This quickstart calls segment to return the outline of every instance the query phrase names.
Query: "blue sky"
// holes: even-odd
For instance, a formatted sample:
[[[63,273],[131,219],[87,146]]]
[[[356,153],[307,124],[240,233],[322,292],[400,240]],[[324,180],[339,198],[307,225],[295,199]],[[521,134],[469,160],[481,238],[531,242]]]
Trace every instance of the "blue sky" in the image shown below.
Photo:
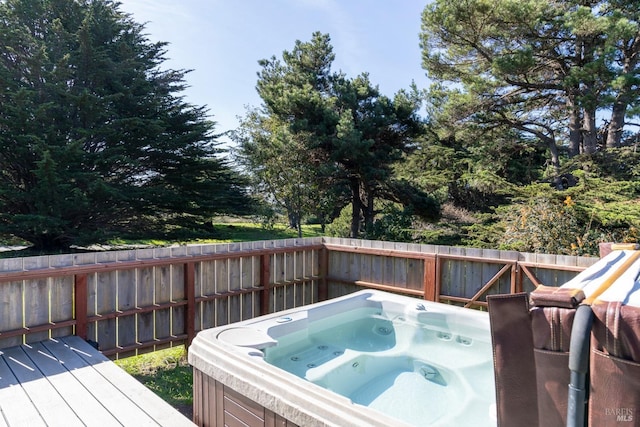
[[[274,55],[280,59],[283,50],[291,50],[296,40],[308,41],[314,31],[329,33],[336,58],[333,64],[334,71],[341,70],[349,77],[354,77],[363,72],[368,72],[373,83],[379,85],[381,92],[390,96],[415,81],[419,88],[427,88],[428,82],[421,64],[419,42],[420,16],[428,0],[121,0],[120,10],[130,13],[137,22],[146,24],[146,32],[149,40],[170,42],[164,68],[193,70],[186,78],[190,87],[184,94],[188,102],[200,106],[206,105],[216,124],[216,132],[222,132],[234,129],[238,123],[237,116],[244,116],[245,106],[259,106],[261,102],[255,90],[259,68],[257,61]]]

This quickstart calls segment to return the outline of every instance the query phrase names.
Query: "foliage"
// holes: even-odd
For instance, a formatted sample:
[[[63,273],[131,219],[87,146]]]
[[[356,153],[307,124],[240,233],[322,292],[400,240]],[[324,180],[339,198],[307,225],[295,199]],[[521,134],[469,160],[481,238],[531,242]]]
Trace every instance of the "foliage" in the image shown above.
[[[381,212],[381,216],[376,219],[371,229],[367,233],[365,237],[371,240],[378,240],[404,242],[409,242],[413,241],[413,217],[410,211],[404,210],[393,204],[388,204]]]
[[[179,93],[184,89],[185,70],[160,70],[164,57],[164,43],[150,43],[143,34],[144,28],[119,10],[117,3],[105,0],[9,0],[0,3],[0,39],[3,49],[0,59],[0,101],[3,106],[0,116],[0,233],[12,234],[30,242],[37,248],[53,248],[98,241],[129,230],[157,229],[167,225],[195,227],[214,213],[247,212],[251,204],[244,192],[242,179],[219,157],[221,153],[205,109],[185,103]]]
[[[576,172],[580,180],[579,185],[563,192],[550,195],[544,186],[532,186],[525,190],[534,193],[521,202],[502,207],[498,211],[500,222],[498,227],[505,231],[496,242],[500,248],[524,251],[578,255],[598,255],[598,243],[607,241],[630,242],[637,242],[640,225],[640,183],[634,182],[606,181],[599,178],[589,178],[583,173]]]
[[[526,0],[515,2],[508,0],[490,1],[486,0],[454,1],[439,0],[428,4],[423,13],[421,39],[423,66],[435,82],[429,94],[438,107],[437,119],[441,125],[447,124],[457,132],[489,132],[516,133],[532,147],[547,148],[553,177],[559,176],[561,148],[566,148],[570,156],[580,153],[595,154],[602,146],[608,149],[622,146],[626,118],[637,114],[640,67],[638,60],[640,49],[640,11],[633,1],[610,2],[598,1],[577,3],[573,1]],[[610,114],[602,130],[597,127],[596,112],[604,114],[606,109]]]
[[[284,208],[298,225],[304,216],[316,216],[323,224],[334,219],[345,205],[351,204],[350,236],[356,237],[372,227],[377,213],[374,207],[376,200],[388,200],[415,207],[415,212],[426,217],[437,217],[437,204],[417,188],[407,191],[412,183],[395,179],[392,165],[412,148],[412,139],[424,130],[417,114],[421,98],[416,90],[398,92],[393,99],[383,96],[364,73],[352,79],[330,70],[334,56],[328,35],[314,33],[310,42],[296,41],[293,50],[283,52],[282,60],[275,58],[260,61],[261,68],[257,88],[263,102],[262,108],[249,111],[235,137],[239,145],[239,158],[253,177],[257,191]]]
[[[325,232],[327,236],[347,238],[350,236],[351,226],[351,219],[352,215],[351,210],[352,208],[349,206],[342,209],[339,214],[331,223],[326,226]]]
[[[584,235],[586,231],[581,228],[576,217],[573,207],[568,198],[564,205],[560,202],[543,197],[538,197],[521,204],[515,204],[506,209],[501,218],[504,223],[504,233],[500,241],[499,249],[508,249],[529,252],[536,252],[558,254],[568,254],[575,249],[580,241],[577,236]]]

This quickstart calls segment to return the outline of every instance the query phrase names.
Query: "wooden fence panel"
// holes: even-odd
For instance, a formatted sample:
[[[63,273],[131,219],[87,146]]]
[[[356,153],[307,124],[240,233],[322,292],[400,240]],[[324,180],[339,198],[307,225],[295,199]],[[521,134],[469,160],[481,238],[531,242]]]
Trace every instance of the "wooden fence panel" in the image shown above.
[[[48,323],[49,311],[49,302],[48,298],[49,294],[50,286],[48,278],[25,281],[24,290],[24,300],[22,306],[24,310],[23,318],[25,327],[27,328]],[[48,257],[45,256],[25,258],[24,269],[40,269],[48,267]],[[37,332],[29,336],[25,342],[36,342],[48,338],[48,332]]]
[[[153,306],[154,302],[154,267],[137,269],[136,286],[136,297],[135,308],[144,308]],[[152,342],[156,338],[155,333],[154,316],[154,312],[144,312],[135,314],[136,332],[136,343],[143,343]]]
[[[173,264],[171,271],[171,284],[172,302],[178,302],[185,301],[186,297],[184,288],[185,264]],[[177,306],[172,308],[171,319],[172,335],[177,336],[183,335],[187,333],[187,327],[185,323],[186,310],[186,306]]]
[[[240,258],[240,288],[243,290],[252,290],[255,286],[254,273],[254,256]],[[259,312],[254,311],[255,306],[254,301],[255,297],[254,293],[247,293],[240,296],[241,320],[249,319],[255,317]],[[240,250],[242,251],[251,250],[253,247],[251,243],[242,243]]]
[[[216,261],[204,261],[195,265],[199,272],[196,276],[198,285],[196,288],[196,297],[206,297],[215,295],[217,291]],[[216,302],[212,300],[207,300],[199,303],[197,313],[197,330],[207,329],[216,325]]]
[[[240,258],[230,258],[228,261],[228,269],[229,291],[238,291],[242,289],[241,280],[241,273],[240,269],[241,267]],[[233,323],[242,320],[241,298],[240,295],[233,295],[229,297],[229,313],[228,322]],[[230,251],[237,251],[239,247],[230,246]]]
[[[416,259],[408,259],[406,269],[407,267],[407,274],[406,278],[407,282],[407,288],[413,290],[418,291],[422,291],[424,287],[424,261]]]
[[[116,306],[118,311],[126,311],[135,308],[136,274],[136,270],[125,270],[117,272],[117,302]],[[136,320],[134,315],[116,317],[118,326],[117,343],[119,347],[127,347],[136,344]]]
[[[24,315],[23,306],[24,285],[23,281],[13,281],[0,284],[0,322],[3,331],[9,331],[23,328],[24,324],[23,313]],[[4,337],[0,336],[0,348],[4,348],[23,344],[22,336]]]
[[[291,283],[293,284],[289,286],[283,286],[282,288],[284,295],[284,306],[286,309],[290,308],[295,307],[295,298],[296,284],[292,283],[295,278],[294,262],[293,260],[294,258],[292,253],[284,253],[283,256],[284,263],[283,268],[284,268],[283,273],[283,284]]]
[[[229,289],[228,272],[228,259],[215,260],[215,272],[216,294],[223,294],[228,293]],[[219,299],[215,300],[215,317],[216,319],[215,326],[227,325],[228,321],[228,300],[224,297]]]
[[[171,266],[159,266],[155,268],[154,287],[154,303],[157,305],[169,303],[172,300],[171,295]],[[171,324],[171,308],[166,308],[154,311],[155,339],[165,339],[170,337],[172,333]],[[166,344],[158,347],[160,348],[168,346],[170,344]]]
[[[0,260],[0,348],[73,332],[75,297],[86,294],[86,323],[76,325],[76,330],[87,331],[87,337],[100,343],[100,348],[110,354],[142,351],[180,343],[194,331],[254,317],[264,308],[276,311],[316,302],[320,282],[329,284],[322,296],[339,296],[370,286],[421,297],[427,289],[431,299],[434,289],[439,290],[445,302],[448,294],[456,304],[465,304],[475,296],[480,305],[489,293],[507,293],[521,281],[526,291],[532,289],[534,281],[557,286],[566,282],[598,259],[401,243],[326,238],[322,239],[294,239],[236,244],[203,245],[98,253],[69,254],[46,257]],[[264,283],[261,272],[263,257],[268,263],[269,274]],[[263,283],[269,292],[268,307],[263,307]],[[185,293],[185,267],[188,263],[188,282],[194,286]],[[512,270],[511,264],[517,260],[519,265]]]
[[[95,304],[94,309],[88,308],[88,314],[90,317],[92,310],[95,316],[112,314],[117,311],[117,282],[118,271],[109,271],[111,272],[99,273],[94,277],[97,279],[92,282]],[[118,346],[117,337],[117,327],[119,326],[116,318],[108,318],[103,320],[97,321],[90,325],[89,331],[93,325],[95,332],[89,336],[93,335],[96,342],[100,343],[101,348],[114,348]]]
[[[48,279],[26,281],[24,289],[24,323],[26,328],[41,325],[48,323],[49,308],[48,299],[50,287]],[[48,331],[29,334],[26,340],[27,343],[40,341],[48,338]]]
[[[73,318],[74,312],[73,299],[74,301],[74,281],[73,277],[68,276],[66,277],[56,277],[50,278],[50,318],[53,323],[63,322]],[[73,327],[70,326],[62,328],[58,328],[51,331],[50,337],[58,337],[67,336],[73,334]]]
[[[318,280],[316,279],[312,280],[311,278],[318,277],[320,276],[319,266],[320,260],[320,250],[306,250],[304,258],[304,267],[303,272],[304,276],[307,280],[304,286],[304,293],[303,304],[308,304],[318,301]]]
[[[370,283],[378,283],[383,284],[385,271],[384,257],[376,255],[372,255],[362,254],[361,256],[368,259],[367,266],[369,268],[371,268],[371,273],[366,276],[363,280]],[[383,249],[383,242],[372,242],[370,246],[373,249]]]

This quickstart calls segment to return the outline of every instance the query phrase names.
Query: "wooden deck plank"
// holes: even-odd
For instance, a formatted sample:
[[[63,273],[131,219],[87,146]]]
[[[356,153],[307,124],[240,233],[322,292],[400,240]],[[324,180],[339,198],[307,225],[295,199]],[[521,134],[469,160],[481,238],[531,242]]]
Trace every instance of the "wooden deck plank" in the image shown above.
[[[83,426],[81,421],[38,368],[35,364],[28,356],[22,347],[13,347],[3,350],[3,356],[5,361],[19,382],[31,401],[48,425],[73,426]]]
[[[61,339],[66,345],[88,363],[108,381],[117,386],[120,392],[124,394],[141,409],[148,414],[152,414],[159,425],[168,427],[191,426],[195,426],[192,422],[158,396],[117,366],[107,358],[101,354],[96,352],[89,344],[80,338],[75,336],[71,336]]]
[[[81,338],[72,336],[53,339],[0,350],[0,427],[44,426],[63,427],[79,425],[100,427],[105,426],[196,426],[192,422],[150,390],[120,368]]]
[[[13,374],[2,356],[5,352],[0,350],[0,417],[9,425],[27,425],[37,427],[46,425],[41,416],[31,402],[28,396],[21,386],[18,380]]]
[[[66,367],[67,366],[53,356],[42,343],[36,343],[30,348],[25,348],[26,352],[57,391],[62,396],[69,406],[79,417],[85,425],[98,427],[105,426],[121,426],[122,424],[91,394],[91,390],[86,388]]]
[[[73,375],[90,393],[97,400],[123,425],[156,426],[160,425],[153,418],[139,408],[127,395],[122,393],[118,388],[123,384],[114,384],[102,376],[97,368],[101,365],[112,365],[115,369],[120,369],[106,358],[78,337],[78,340],[86,344],[88,348],[82,348],[82,350],[75,350],[68,345],[64,338],[60,340],[50,340],[43,343],[49,352],[59,359]],[[127,383],[136,380],[129,376],[123,379],[122,383]]]

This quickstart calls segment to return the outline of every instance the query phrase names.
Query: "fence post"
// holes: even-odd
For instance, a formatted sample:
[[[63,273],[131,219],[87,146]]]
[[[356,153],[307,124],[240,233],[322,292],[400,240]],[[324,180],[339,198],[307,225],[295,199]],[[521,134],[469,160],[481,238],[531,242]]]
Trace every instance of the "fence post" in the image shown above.
[[[328,250],[325,248],[321,248],[319,251],[319,276],[320,276],[318,288],[318,301],[324,301],[328,299],[328,285],[327,280],[329,268],[328,264],[329,264]]]
[[[436,255],[427,255],[424,259],[424,271],[423,288],[424,294],[423,299],[431,301],[437,301],[439,295],[438,295],[436,283]]]
[[[512,284],[511,289],[511,293],[519,293],[523,291],[523,281],[522,272],[518,261],[512,266],[511,275],[511,282]]]
[[[87,339],[87,317],[88,305],[87,300],[88,292],[87,287],[88,279],[87,274],[76,274],[74,277],[74,300],[75,326],[75,335],[85,340]]]
[[[435,265],[435,297],[434,301],[439,303],[441,294],[442,282],[442,259],[436,254],[434,255]]]
[[[260,286],[262,287],[261,298],[261,305],[260,314],[263,315],[270,313],[270,295],[271,291],[270,282],[270,254],[261,254],[260,257]]]
[[[186,262],[184,265],[184,293],[187,304],[185,310],[185,324],[187,339],[185,346],[188,348],[195,336],[195,262]]]

